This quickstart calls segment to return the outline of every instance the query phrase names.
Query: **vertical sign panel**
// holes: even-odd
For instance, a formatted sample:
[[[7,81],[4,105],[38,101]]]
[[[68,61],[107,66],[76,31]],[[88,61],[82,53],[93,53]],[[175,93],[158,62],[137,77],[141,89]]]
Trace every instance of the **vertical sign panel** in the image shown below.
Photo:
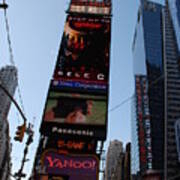
[[[53,85],[62,88],[68,87],[72,89],[89,89],[101,90],[106,92],[108,83],[109,71],[109,55],[110,33],[110,18],[105,19],[96,17],[90,18],[89,17],[75,16],[68,15],[61,44],[57,62],[55,70],[54,77]]]
[[[144,76],[136,76],[136,93],[137,111],[138,128],[139,146],[140,156],[140,160],[141,168],[144,169],[152,169],[152,157],[151,138],[150,117],[149,108],[149,101],[147,93],[148,93],[148,87],[147,78]]]

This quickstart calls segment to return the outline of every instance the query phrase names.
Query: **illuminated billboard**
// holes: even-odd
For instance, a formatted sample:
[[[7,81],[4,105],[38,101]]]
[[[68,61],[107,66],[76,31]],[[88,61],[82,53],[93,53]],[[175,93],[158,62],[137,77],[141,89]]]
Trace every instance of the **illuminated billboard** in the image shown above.
[[[146,168],[151,169],[152,167],[152,154],[151,135],[151,123],[149,109],[148,89],[148,84],[146,76],[140,75],[142,76],[138,75],[140,76],[136,76],[135,80],[136,86],[136,91],[137,115],[138,134],[139,140],[138,138],[139,144],[139,150],[141,166],[142,169]]]
[[[98,84],[94,84],[93,82],[85,82],[70,80],[60,79],[62,80],[52,80],[52,82],[51,83],[54,89],[59,90],[63,89],[63,90],[67,89],[68,90],[69,88],[74,90],[77,89],[78,89],[78,92],[84,91],[102,93],[100,94],[104,93],[102,94],[107,94],[107,85],[102,82],[103,83],[98,82]]]
[[[68,178],[68,180],[98,180],[99,162],[99,160],[97,156],[95,155],[77,155],[67,154],[69,155],[58,154],[56,151],[50,150],[48,151],[47,151],[43,154],[41,162],[42,166],[42,169],[44,169],[44,175],[45,173],[49,174],[53,174],[53,176],[59,176],[57,175],[63,176],[67,176]]]
[[[107,110],[107,97],[102,95],[84,94],[74,93],[60,92],[50,91],[46,103],[43,118],[41,129],[41,133],[42,132],[49,135],[52,134],[61,134],[65,136],[68,135],[76,135],[90,137],[105,138],[106,132]]]
[[[110,15],[111,13],[111,1],[109,0],[103,1],[105,0],[98,1],[78,0],[72,0],[68,11],[70,13],[81,13],[97,15]]]
[[[40,153],[43,150],[52,148],[57,150],[60,153],[65,153],[63,154],[72,153],[80,154],[87,153],[91,154],[96,152],[97,143],[98,142],[94,140],[84,141],[78,138],[79,139],[63,139],[59,137],[53,138],[53,141],[51,137],[43,136],[41,136],[40,144],[39,145],[41,148],[39,150]]]
[[[99,89],[107,91],[109,75],[109,59],[110,37],[110,18],[93,18],[78,16],[74,16],[68,15],[65,26],[60,48],[53,78],[54,82],[58,85],[62,87],[68,87],[76,89],[81,89],[85,88],[94,89]]]
[[[107,101],[105,96],[99,96],[80,94],[74,93],[52,92],[51,91],[47,100],[43,121],[48,122],[53,122],[67,124],[77,124],[98,125],[105,125],[106,121],[106,117]]]

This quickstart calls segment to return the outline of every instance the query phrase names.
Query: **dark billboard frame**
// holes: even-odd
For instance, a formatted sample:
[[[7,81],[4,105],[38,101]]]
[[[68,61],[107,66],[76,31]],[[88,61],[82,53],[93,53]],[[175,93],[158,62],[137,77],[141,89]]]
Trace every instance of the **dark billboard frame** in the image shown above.
[[[76,135],[79,139],[80,136],[83,140],[91,139],[102,140],[106,140],[107,133],[108,113],[108,96],[102,95],[103,96],[107,98],[106,101],[106,109],[105,120],[104,125],[100,125],[74,124],[62,123],[52,122],[48,122],[44,121],[44,117],[47,105],[48,99],[48,98],[52,92],[63,93],[63,92],[69,94],[73,93],[73,92],[61,91],[56,90],[53,88],[52,90],[50,86],[48,93],[48,94],[44,108],[42,121],[40,129],[40,131],[43,135],[48,136],[58,137],[59,136],[63,138],[65,138],[76,139]],[[81,95],[83,94],[100,97],[101,96],[99,95],[86,93],[85,92],[81,93],[79,93],[75,92],[76,93]]]

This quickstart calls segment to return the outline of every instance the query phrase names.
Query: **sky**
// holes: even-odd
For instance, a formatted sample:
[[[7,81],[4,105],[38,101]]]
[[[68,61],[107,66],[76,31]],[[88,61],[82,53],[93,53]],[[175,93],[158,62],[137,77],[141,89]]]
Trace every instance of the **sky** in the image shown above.
[[[63,31],[65,19],[65,10],[67,10],[69,0],[30,0],[20,0],[16,1],[12,0],[6,0],[9,6],[7,13],[9,22],[14,60],[18,69],[18,79],[26,117],[28,121],[34,123],[35,136],[33,144],[30,147],[28,157],[31,160],[26,163],[24,170],[28,175],[28,178],[31,171],[35,153],[38,144],[39,134],[39,127],[41,120],[45,103],[49,85],[55,65],[58,52],[59,46]],[[113,5],[112,15],[111,49],[110,66],[110,85],[109,102],[108,125],[108,133],[107,140],[105,144],[105,150],[107,150],[108,145],[111,140],[117,139],[123,142],[124,144],[131,141],[131,101],[128,101],[119,107],[120,104],[133,95],[134,88],[133,71],[132,44],[137,16],[137,12],[139,4],[139,0],[112,0]],[[13,173],[20,169],[21,161],[23,154],[24,145],[14,141],[16,127],[22,123],[23,121],[15,107],[12,105],[8,119],[10,124],[10,133],[12,140],[12,161],[13,165],[12,170]],[[10,64],[8,47],[5,26],[4,15],[2,10],[0,10],[0,67]],[[16,90],[15,98],[21,106],[20,99]],[[162,2],[162,0],[156,0],[156,2]]]

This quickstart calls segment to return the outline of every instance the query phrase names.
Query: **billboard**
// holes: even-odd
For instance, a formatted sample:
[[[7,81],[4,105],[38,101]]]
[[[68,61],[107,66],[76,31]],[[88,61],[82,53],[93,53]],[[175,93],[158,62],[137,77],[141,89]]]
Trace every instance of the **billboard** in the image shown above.
[[[44,153],[43,153],[41,161],[42,165],[42,169],[44,169],[44,173],[49,175],[58,176],[58,175],[68,177],[68,180],[98,180],[99,164],[99,160],[97,156],[95,155],[77,155],[69,154],[67,155],[59,154],[55,151],[51,150],[49,150]]]
[[[48,149],[52,148],[57,150],[59,153],[63,153],[65,154],[69,153],[78,154],[88,153],[91,154],[96,152],[97,143],[98,142],[94,140],[84,141],[79,139],[63,139],[59,137],[55,138],[54,137],[52,141],[52,139],[51,137],[41,136],[41,138],[39,146],[41,147],[39,151],[40,152],[42,151],[40,150]]]
[[[82,0],[84,1],[80,0],[72,0],[70,5],[69,10],[68,12],[71,13],[83,13],[97,15],[110,15],[111,13],[111,0],[109,0],[103,1],[105,0],[99,1],[94,1]]]
[[[107,102],[106,97],[107,96],[98,96],[83,94],[72,93],[54,92],[50,91],[46,104],[43,121],[48,122],[54,122],[60,124],[76,124],[97,125],[105,125],[106,121]]]
[[[52,83],[61,87],[77,89],[94,89],[98,90],[98,88],[101,90],[107,91],[108,87],[109,71],[109,60],[110,38],[110,18],[102,18],[94,17],[92,18],[84,16],[84,17],[78,15],[74,16],[68,15],[66,22],[57,61],[53,78],[54,83]]]
[[[138,135],[140,159],[140,165],[142,169],[152,169],[152,154],[151,135],[151,127],[150,121],[151,123],[150,116],[149,108],[148,89],[148,84],[146,76],[141,75],[137,75],[135,79],[136,87],[136,97],[137,109],[136,107],[137,115]]]
[[[50,91],[46,103],[43,118],[41,132],[48,133],[53,133],[57,132],[58,134],[87,136],[91,137],[96,136],[99,138],[105,138],[106,125],[107,115],[107,97],[102,95],[84,94],[74,93],[60,92]]]
[[[95,84],[92,82],[85,82],[70,80],[60,79],[62,80],[52,80],[51,84],[52,88],[56,89],[57,90],[63,90],[67,89],[68,92],[69,89],[73,90],[71,89],[76,90],[78,90],[78,92],[89,91],[87,92],[92,92],[92,93],[94,92],[103,94],[107,94],[107,85],[103,83],[99,82]]]

